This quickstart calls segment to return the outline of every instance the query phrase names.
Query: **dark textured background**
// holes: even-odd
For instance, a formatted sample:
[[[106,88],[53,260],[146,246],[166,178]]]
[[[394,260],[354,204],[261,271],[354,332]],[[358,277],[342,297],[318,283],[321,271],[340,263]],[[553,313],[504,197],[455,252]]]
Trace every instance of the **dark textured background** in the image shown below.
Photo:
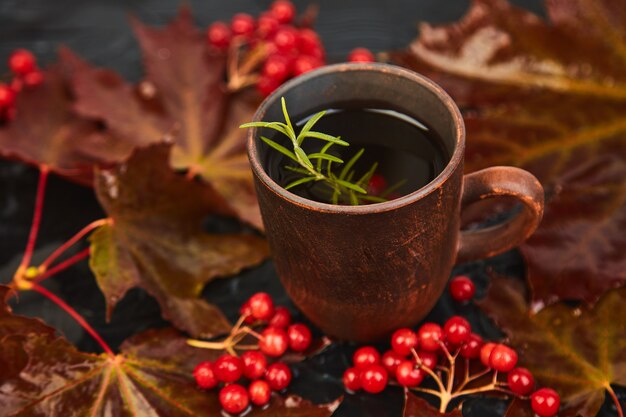
[[[127,13],[133,13],[145,22],[157,25],[166,23],[175,14],[180,2],[173,0],[0,0],[0,62],[4,63],[7,56],[15,48],[24,47],[34,51],[42,63],[53,61],[58,44],[65,44],[93,63],[114,69],[129,79],[137,80],[141,74],[139,50],[127,23]],[[322,38],[331,62],[342,60],[353,47],[362,46],[378,51],[405,47],[417,34],[416,25],[418,21],[447,22],[459,19],[470,5],[467,0],[321,0],[316,27]],[[86,318],[115,349],[128,336],[151,327],[168,325],[160,317],[158,305],[141,290],[132,290],[117,308],[110,323],[104,322],[104,302],[87,267],[84,262],[45,282],[46,286],[66,300]],[[37,171],[17,163],[0,161],[0,282],[8,283],[20,260],[30,225],[37,179]],[[53,176],[49,184],[40,237],[34,259],[35,264],[43,259],[56,247],[90,221],[103,216],[91,190],[71,184]],[[330,401],[343,394],[340,378],[350,359],[354,346],[336,345],[322,354],[297,366],[293,391],[317,402]],[[254,292],[261,290],[270,291],[280,303],[288,303],[270,261],[261,266],[231,279],[214,282],[205,289],[206,298],[222,307],[229,317],[235,319],[239,305]],[[82,349],[96,351],[99,347],[65,313],[37,294],[22,293],[14,309],[17,313],[42,317]],[[393,388],[380,395],[348,395],[337,413],[336,417],[395,417],[401,415],[402,399],[400,390]],[[233,0],[192,0],[191,4],[197,23],[203,27],[216,20],[228,20],[237,11],[257,14],[269,5],[271,1]],[[483,294],[487,284],[486,267],[492,267],[519,277],[523,275],[523,265],[517,251],[486,261],[460,266],[455,272],[469,272],[478,284],[478,297]],[[476,331],[487,337],[498,337],[498,332],[475,307],[453,304],[445,293],[428,319],[442,322],[453,313],[468,316]],[[463,415],[479,417],[502,416],[507,405],[504,401],[476,398],[466,402]],[[518,0],[512,2],[543,15],[542,1],[538,0]],[[599,415],[610,416],[617,415],[608,401]],[[301,12],[309,2],[297,0],[296,4]],[[230,228],[230,222],[221,222],[219,228]],[[626,392],[621,390],[617,392],[623,400]],[[0,75],[7,69],[0,64]]]

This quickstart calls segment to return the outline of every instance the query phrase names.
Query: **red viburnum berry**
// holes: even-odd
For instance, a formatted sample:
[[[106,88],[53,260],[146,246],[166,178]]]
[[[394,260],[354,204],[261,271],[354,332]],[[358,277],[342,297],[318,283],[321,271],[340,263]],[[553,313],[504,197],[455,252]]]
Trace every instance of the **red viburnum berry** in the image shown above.
[[[356,367],[352,367],[347,369],[344,373],[342,379],[344,386],[348,391],[353,392],[358,391],[361,387],[361,382],[360,378],[361,370],[357,369]]]
[[[250,401],[248,391],[242,386],[238,384],[229,384],[222,388],[219,393],[219,400],[222,407],[227,413],[238,414],[247,409]]]
[[[389,350],[382,355],[381,361],[382,365],[383,365],[390,375],[395,376],[396,370],[399,364],[407,359],[402,355],[393,350]]]
[[[481,363],[485,366],[490,368],[492,367],[490,359],[492,352],[496,345],[496,344],[492,342],[488,342],[481,347],[480,353],[480,357]]]
[[[290,311],[285,307],[279,306],[275,308],[274,316],[271,319],[267,325],[271,327],[286,328],[291,324],[292,319]]]
[[[251,296],[248,301],[250,308],[251,313],[254,318],[258,320],[269,321],[273,317],[274,313],[274,304],[272,299],[270,295],[264,292],[260,292]]]
[[[19,77],[15,77],[11,80],[10,87],[15,93],[19,93],[22,89],[24,84],[23,80]]]
[[[354,353],[353,358],[354,367],[362,369],[368,367],[372,365],[376,365],[380,364],[380,355],[378,351],[373,347],[369,346],[365,346],[360,348]]]
[[[265,97],[269,95],[273,92],[280,86],[280,82],[272,78],[264,76],[260,76],[258,80],[256,86],[257,91],[261,94],[261,96]]]
[[[205,361],[198,364],[193,371],[193,375],[198,386],[203,389],[211,389],[217,386],[219,382],[215,375],[213,368],[213,364],[209,361]]]
[[[225,23],[221,22],[215,22],[208,27],[206,36],[208,44],[213,47],[220,50],[225,50],[229,46],[231,39],[231,32],[229,27]]]
[[[225,354],[216,360],[213,366],[213,370],[216,378],[221,382],[230,383],[238,380],[243,376],[244,365],[241,359],[235,356],[229,354]]]
[[[493,349],[490,356],[489,360],[492,368],[500,372],[508,372],[512,370],[515,366],[517,364],[518,356],[514,349],[502,344],[497,344]]]
[[[303,352],[308,349],[311,344],[312,340],[312,335],[310,329],[305,325],[301,323],[297,323],[288,327],[287,331],[289,347],[292,351],[297,352]]]
[[[279,357],[285,353],[289,345],[287,333],[283,329],[272,327],[268,327],[261,334],[262,337],[259,342],[259,347],[262,352],[271,357]]]
[[[269,10],[276,18],[280,23],[285,24],[292,22],[295,16],[296,12],[295,7],[291,1],[285,0],[275,0],[271,5]]]
[[[399,384],[406,387],[415,387],[421,384],[424,379],[426,374],[423,370],[418,367],[414,361],[410,360],[406,360],[399,365],[396,371],[396,378]]]
[[[377,196],[381,195],[387,188],[387,182],[384,176],[380,174],[373,174],[369,181],[367,189],[368,193],[372,195]]]
[[[281,362],[276,362],[268,366],[266,373],[265,379],[273,390],[280,391],[288,387],[290,383],[292,378],[292,374],[288,366]]]
[[[476,359],[480,357],[481,349],[483,345],[483,341],[481,337],[475,333],[471,333],[469,337],[461,346],[460,351],[460,355],[467,359]]]
[[[416,333],[412,330],[408,328],[401,328],[394,332],[391,338],[391,345],[393,350],[399,354],[406,357],[410,354],[412,349],[417,349],[419,341]]]
[[[319,59],[312,56],[306,55],[301,55],[294,59],[292,66],[292,73],[295,77],[306,73],[322,66],[324,64]]]
[[[278,54],[273,54],[268,57],[265,61],[262,68],[262,72],[263,76],[268,77],[273,79],[279,83],[283,82],[290,74],[291,70],[291,60],[285,56]]]
[[[466,302],[472,299],[475,293],[475,285],[469,277],[461,275],[453,278],[449,284],[449,290],[451,297],[455,300],[459,302]]]
[[[374,62],[375,58],[372,52],[365,48],[355,48],[349,53],[348,58],[348,62]]]
[[[375,394],[383,391],[387,385],[388,377],[387,370],[386,372],[385,368],[379,365],[370,365],[361,369],[360,380],[362,388],[366,392]]]
[[[507,382],[510,390],[516,394],[521,395],[528,395],[533,391],[535,384],[534,378],[532,374],[529,370],[525,368],[520,367],[512,369],[507,375]]]
[[[39,70],[34,70],[29,73],[24,75],[23,78],[23,82],[26,87],[31,88],[36,87],[43,83],[44,79],[44,77],[43,73]]]
[[[420,345],[422,350],[431,351],[435,351],[439,350],[440,346],[440,342],[443,341],[443,331],[441,327],[437,324],[433,323],[424,323],[420,328],[418,332],[419,345]]]
[[[0,109],[12,107],[15,103],[16,95],[12,88],[5,84],[0,83]]]
[[[271,388],[269,384],[264,380],[257,380],[252,382],[251,382],[248,388],[248,392],[250,399],[252,403],[258,406],[263,406],[269,403],[271,396]]]
[[[531,396],[531,407],[536,414],[541,417],[551,417],[556,415],[560,406],[560,397],[555,391],[549,388],[541,388],[533,393]]]
[[[247,378],[251,380],[255,380],[261,378],[265,374],[267,366],[267,360],[265,356],[262,352],[258,351],[251,350],[246,352],[241,355],[241,359],[243,363],[243,375]]]
[[[8,60],[8,64],[11,71],[16,75],[23,76],[35,70],[36,68],[36,59],[34,55],[29,51],[25,49],[16,49],[10,56]]]
[[[273,14],[267,12],[260,15],[257,22],[257,33],[261,39],[266,39],[271,38],[275,34],[279,27],[280,23]]]
[[[319,50],[323,49],[321,41],[318,34],[313,30],[309,28],[299,29],[297,42],[299,51],[303,54],[307,55],[316,56],[319,54]]]
[[[297,46],[297,39],[298,33],[296,29],[292,27],[287,26],[279,29],[276,33],[273,39],[273,43],[278,51],[282,53],[291,53]]]
[[[245,13],[239,13],[234,15],[231,21],[230,29],[234,36],[239,36],[250,37],[254,33],[255,29],[255,22],[254,18],[250,15]]]
[[[430,369],[435,369],[439,360],[439,358],[436,352],[428,351],[418,351],[417,354],[419,358],[421,361],[421,365]]]
[[[469,337],[471,333],[471,326],[467,320],[460,316],[454,316],[447,320],[444,326],[445,339],[454,345],[459,345],[465,342]]]

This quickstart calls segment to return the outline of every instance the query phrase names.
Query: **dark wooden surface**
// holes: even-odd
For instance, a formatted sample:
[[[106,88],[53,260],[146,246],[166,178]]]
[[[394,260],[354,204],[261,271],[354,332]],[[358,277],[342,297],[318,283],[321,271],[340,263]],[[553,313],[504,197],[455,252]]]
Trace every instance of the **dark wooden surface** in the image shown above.
[[[164,24],[174,15],[180,2],[173,0],[0,0],[0,63],[16,48],[25,47],[34,51],[43,63],[53,60],[58,45],[65,44],[93,63],[115,69],[129,79],[137,80],[141,73],[139,52],[127,22],[128,12],[151,24]],[[321,0],[317,27],[332,61],[342,60],[353,47],[363,46],[379,51],[405,47],[416,35],[418,21],[441,22],[454,21],[463,15],[470,2],[465,0]],[[48,281],[45,285],[65,299],[84,316],[114,348],[130,335],[151,327],[168,325],[161,319],[157,304],[141,290],[132,290],[118,306],[110,323],[104,321],[104,303],[86,264],[82,263]],[[0,283],[8,282],[18,264],[26,241],[31,219],[37,176],[36,170],[14,162],[0,161]],[[69,183],[53,176],[49,184],[41,232],[34,261],[40,261],[56,247],[90,221],[103,216],[91,190]],[[297,366],[292,391],[318,402],[332,400],[343,393],[340,378],[355,348],[350,345],[335,345],[324,353]],[[205,297],[220,306],[233,319],[237,314],[238,305],[253,293],[260,290],[270,291],[279,303],[289,304],[277,278],[272,264],[270,260],[261,266],[231,279],[214,282],[206,288]],[[36,294],[23,293],[14,308],[17,313],[42,317],[82,349],[95,351],[99,348],[65,313]],[[380,395],[347,395],[336,417],[399,417],[402,411],[402,394],[398,388],[390,388]],[[267,7],[271,1],[233,0],[189,0],[199,25],[205,26],[215,20],[228,19],[235,13],[243,11],[255,14]],[[487,286],[486,267],[491,267],[521,277],[524,265],[516,251],[489,260],[460,266],[454,272],[469,272],[477,283],[479,298]],[[442,322],[452,314],[462,314],[468,317],[476,331],[487,337],[497,338],[498,330],[473,306],[460,306],[451,302],[445,293],[427,319]],[[491,417],[503,415],[507,403],[499,400],[477,398],[466,401],[464,416]],[[542,14],[541,0],[516,0],[514,3]],[[221,230],[237,227],[226,221],[216,221],[209,226]],[[607,402],[599,415],[606,416],[616,415]],[[298,0],[296,4],[301,11],[309,2]],[[624,398],[626,393],[622,390],[618,393]]]

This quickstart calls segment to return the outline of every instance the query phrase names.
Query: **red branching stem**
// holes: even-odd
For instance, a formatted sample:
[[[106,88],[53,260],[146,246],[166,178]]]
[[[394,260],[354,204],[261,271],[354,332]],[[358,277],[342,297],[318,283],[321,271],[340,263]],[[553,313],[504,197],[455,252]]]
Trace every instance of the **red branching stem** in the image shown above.
[[[40,275],[35,278],[32,282],[38,283],[62,271],[86,258],[90,256],[90,248],[85,248],[85,249],[65,260],[54,266]]]
[[[93,230],[110,222],[110,219],[106,218],[94,221],[89,224],[82,229],[71,238],[59,247],[39,266],[39,270],[42,272],[46,271],[55,260],[60,256],[68,249]]]
[[[623,410],[618,398],[613,389],[610,385],[606,385],[608,386],[606,388],[616,407],[618,415],[618,417],[624,417]]]
[[[95,330],[91,327],[81,315],[64,301],[60,298],[39,284],[33,283],[31,289],[41,294],[56,304],[67,313],[93,337],[106,353],[112,357],[115,356],[114,352]]]
[[[45,165],[40,165],[39,169],[40,173],[37,188],[34,212],[28,239],[26,247],[19,269],[22,270],[26,269],[30,264],[35,247],[42,215],[45,195],[45,191],[49,172],[49,168]]]

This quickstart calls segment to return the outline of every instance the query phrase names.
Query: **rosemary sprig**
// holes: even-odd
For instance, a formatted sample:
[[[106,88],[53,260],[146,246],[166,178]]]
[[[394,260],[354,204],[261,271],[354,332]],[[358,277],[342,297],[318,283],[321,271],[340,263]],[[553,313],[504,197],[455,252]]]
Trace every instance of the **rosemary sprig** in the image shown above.
[[[316,182],[323,184],[329,189],[329,200],[333,205],[342,202],[354,205],[358,205],[364,202],[385,202],[387,198],[367,195],[366,187],[369,181],[376,171],[378,164],[374,163],[371,168],[356,181],[352,181],[355,176],[354,166],[363,154],[365,149],[361,149],[346,163],[338,157],[329,153],[333,146],[349,146],[349,143],[338,137],[312,130],[316,123],[325,115],[326,111],[321,111],[310,118],[297,135],[295,131],[287,110],[285,99],[280,98],[285,122],[254,122],[242,124],[239,128],[248,128],[253,127],[274,129],[289,138],[292,146],[291,150],[264,135],[260,137],[267,145],[284,155],[297,164],[297,166],[285,165],[285,169],[302,176],[283,187],[288,190],[301,185]],[[302,146],[306,138],[318,139],[326,142],[318,152],[307,154]]]

